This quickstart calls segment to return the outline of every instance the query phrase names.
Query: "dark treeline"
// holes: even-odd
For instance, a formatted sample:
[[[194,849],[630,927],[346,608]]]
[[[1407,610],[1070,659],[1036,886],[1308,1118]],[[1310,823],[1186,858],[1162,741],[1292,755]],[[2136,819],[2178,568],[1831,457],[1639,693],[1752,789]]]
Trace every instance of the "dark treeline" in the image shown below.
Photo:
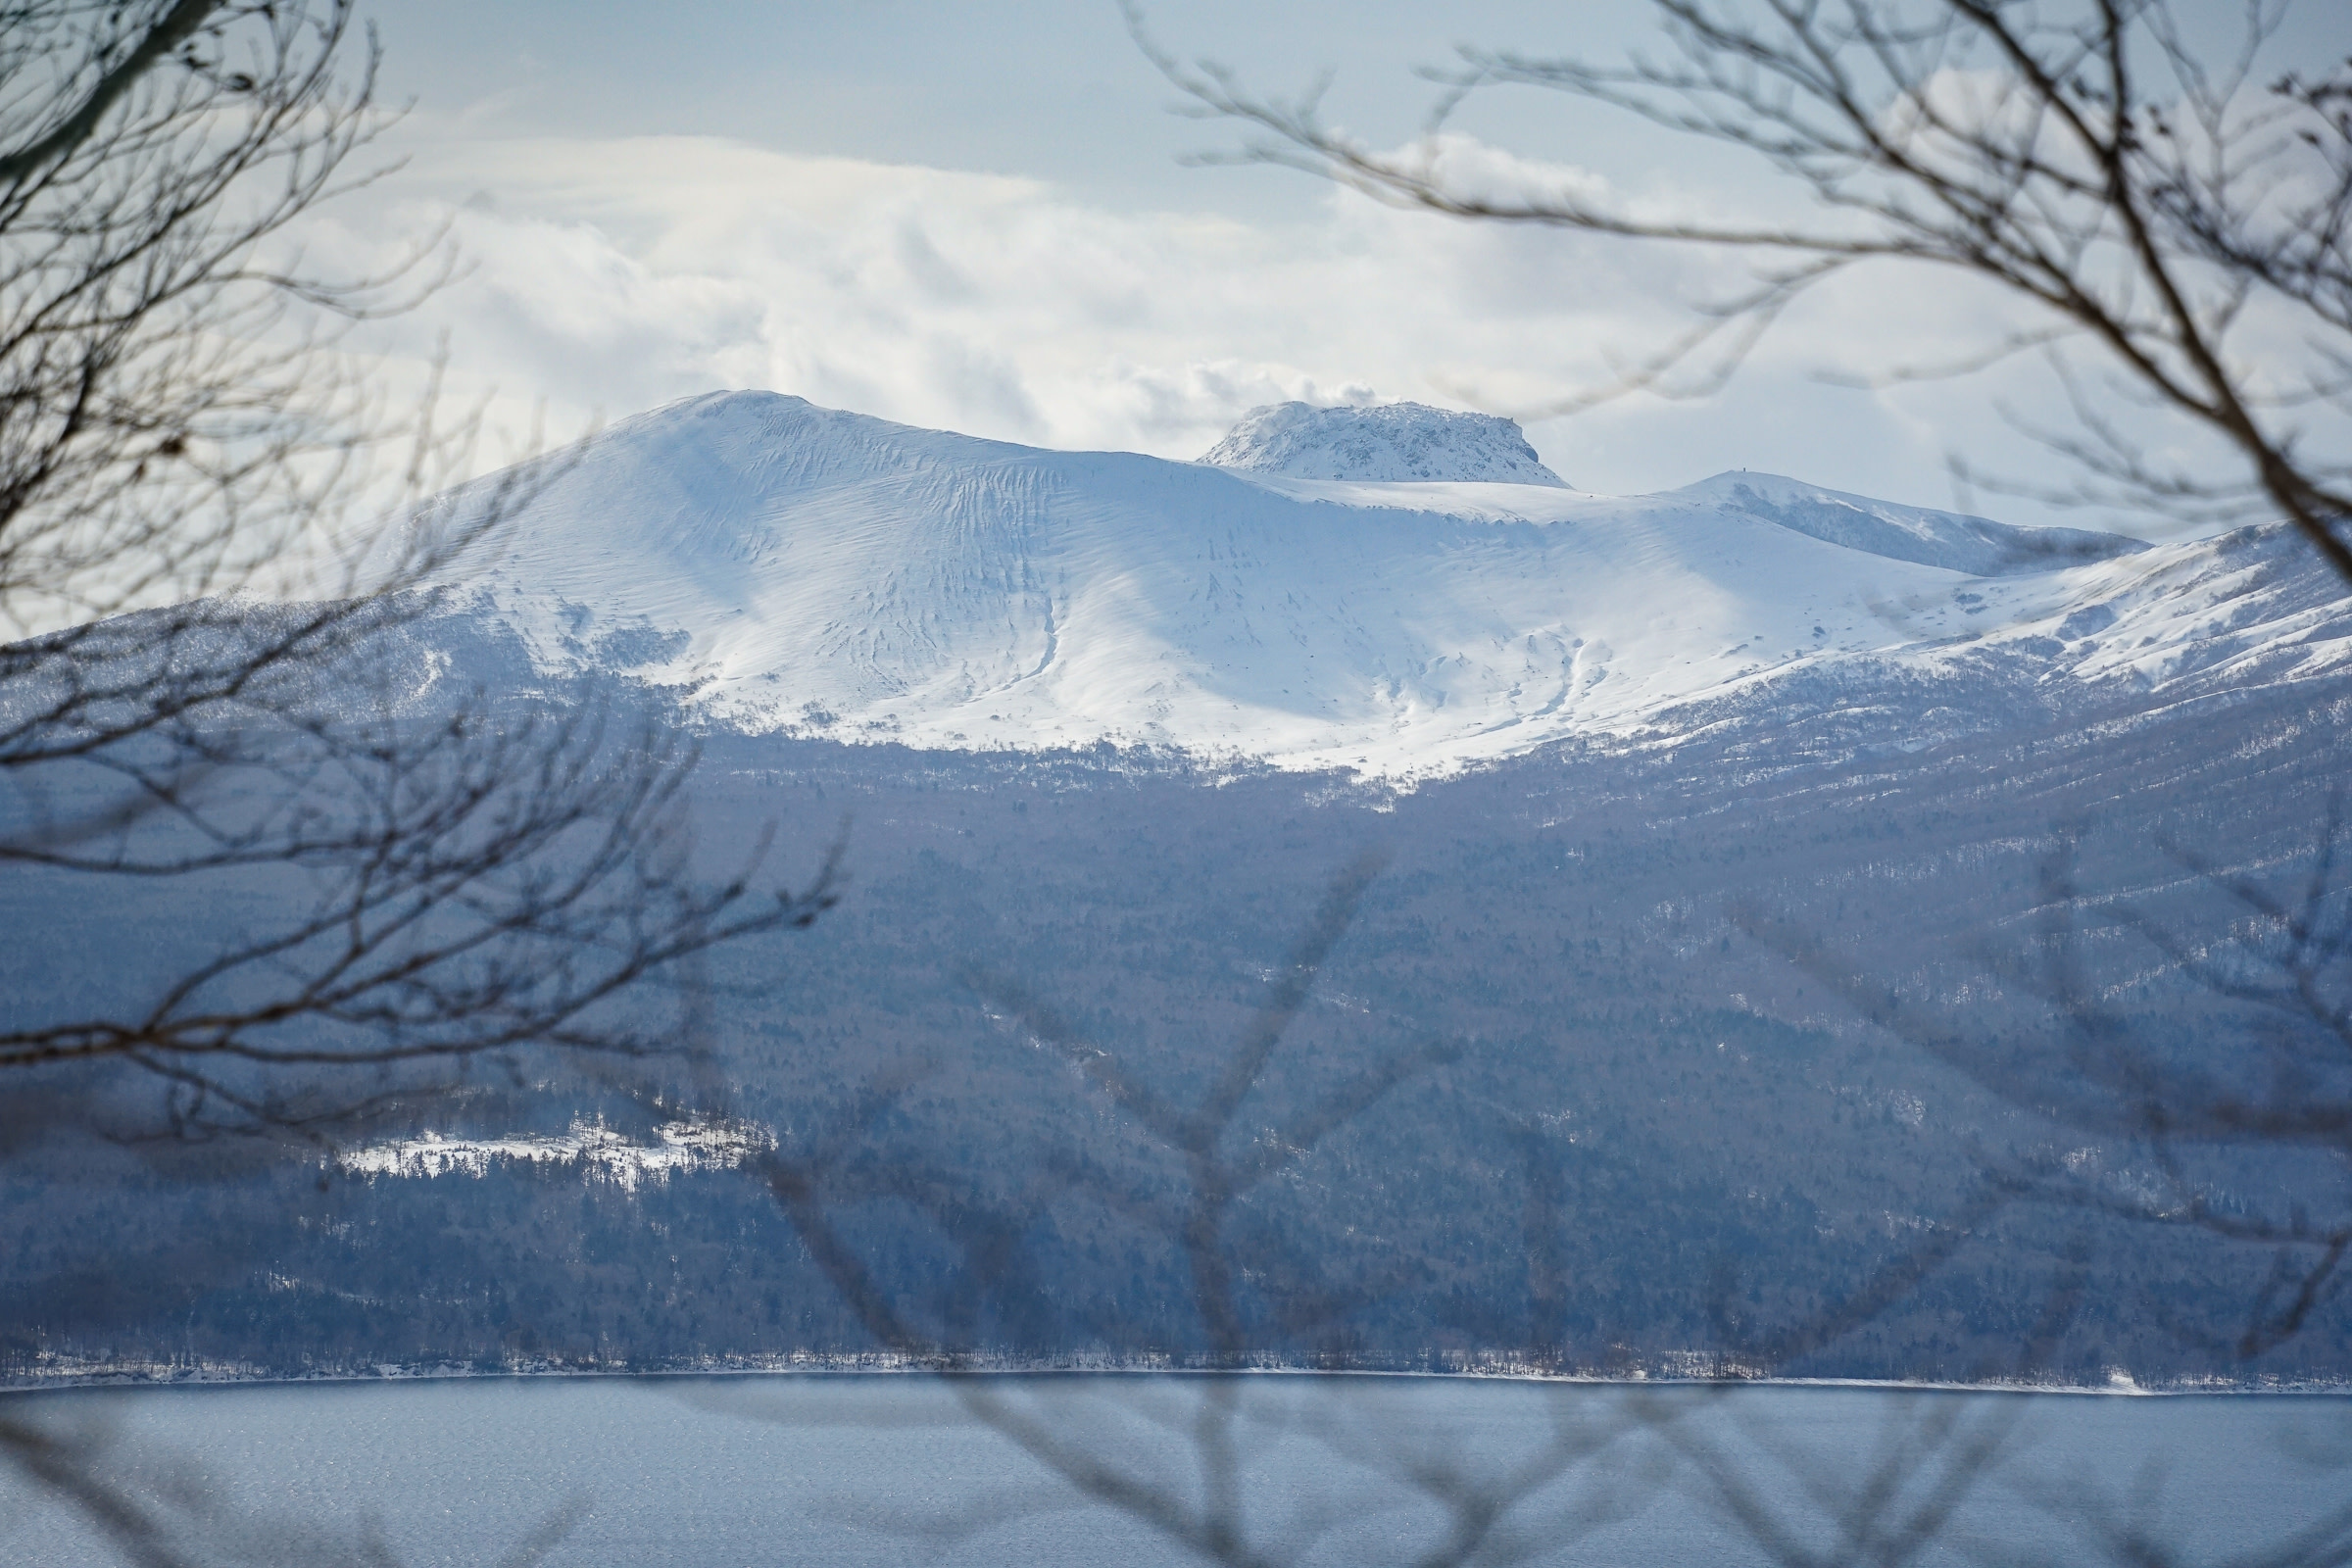
[[[1045,758],[960,757],[776,738],[709,737],[696,807],[699,841],[715,856],[774,820],[782,858],[811,859],[849,818],[846,897],[816,928],[712,954],[695,981],[709,1061],[660,1103],[603,1082],[503,1084],[386,1116],[375,1135],[604,1121],[640,1142],[683,1104],[770,1129],[783,1149],[834,1148],[834,1211],[880,1287],[948,1345],[1018,1360],[1200,1355],[1165,1204],[1182,1172],[1003,1001],[1017,993],[1158,1091],[1182,1099],[1245,1023],[1334,869],[1370,847],[1388,857],[1300,1016],[1236,1118],[1244,1142],[1370,1063],[1437,1042],[1445,1049],[1243,1199],[1230,1231],[1253,1345],[1271,1361],[1402,1367],[1532,1363],[1578,1370],[1704,1370],[1753,1337],[1832,1314],[1878,1270],[1965,1226],[1947,1259],[1879,1313],[1779,1370],[1827,1376],[2339,1379],[2352,1372],[2352,1318],[2330,1298],[2300,1336],[2250,1360],[2226,1344],[2262,1276],[2261,1258],[2204,1236],[2032,1200],[1970,1212],[1987,1165],[2034,1159],[2126,1196],[2147,1185],[2144,1151],[2052,1123],[1857,1019],[1751,929],[1758,909],[1814,934],[1844,964],[1990,1043],[2028,1041],[2048,1022],[2034,999],[1986,980],[1987,953],[2033,941],[2054,855],[2079,881],[2087,960],[2158,1055],[2228,1055],[2251,1024],[2096,914],[2116,895],[2180,927],[2229,937],[2211,891],[2160,844],[2282,876],[2310,862],[2345,761],[2336,719],[2352,686],[2331,680],[2087,727],[2078,717],[1992,725],[1886,693],[1820,695],[1674,745],[1551,751],[1406,793],[1112,751]],[[569,1165],[511,1162],[430,1180],[351,1174],[328,1157],[218,1142],[58,1139],[1,1164],[0,1355],[22,1370],[45,1355],[315,1370],[420,1363],[648,1366],[871,1348],[759,1180],[721,1168],[625,1188]],[[167,947],[235,904],[34,909],[38,888],[20,881],[1,984],[24,995],[106,982],[132,943]],[[2275,1200],[2326,1176],[2291,1160],[2213,1155],[2212,1186]],[[2035,1367],[2017,1359],[2061,1294],[2070,1305]]]

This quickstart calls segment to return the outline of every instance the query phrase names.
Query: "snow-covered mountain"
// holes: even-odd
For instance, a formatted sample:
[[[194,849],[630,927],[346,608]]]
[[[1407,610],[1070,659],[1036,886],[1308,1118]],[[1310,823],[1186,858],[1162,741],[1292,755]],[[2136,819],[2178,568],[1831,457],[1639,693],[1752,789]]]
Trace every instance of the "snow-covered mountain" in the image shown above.
[[[1103,739],[1409,778],[1524,752],[1558,739],[1653,740],[1740,717],[1770,723],[1788,703],[1871,710],[1898,739],[1992,702],[2041,712],[2134,710],[2335,669],[2352,660],[2352,622],[2339,588],[2276,529],[2153,548],[2111,534],[2031,529],[1850,496],[1765,474],[1732,473],[1660,495],[1609,499],[1541,482],[1331,475],[1348,442],[1272,438],[1324,425],[1259,413],[1202,464],[1035,449],[890,423],[766,393],[725,393],[681,402],[614,425],[540,492],[459,597],[516,629],[546,667],[606,666],[684,688],[712,719],[742,727],[956,749],[1082,746]],[[1492,472],[1501,422],[1445,415],[1413,424],[1415,461],[1434,472]]]
[[[1228,435],[1199,461],[1204,465],[1260,473],[1322,479],[1481,481],[1566,487],[1566,483],[1541,461],[1515,421],[1496,416],[1441,410],[1417,404],[1322,408],[1292,402],[1253,409]]]

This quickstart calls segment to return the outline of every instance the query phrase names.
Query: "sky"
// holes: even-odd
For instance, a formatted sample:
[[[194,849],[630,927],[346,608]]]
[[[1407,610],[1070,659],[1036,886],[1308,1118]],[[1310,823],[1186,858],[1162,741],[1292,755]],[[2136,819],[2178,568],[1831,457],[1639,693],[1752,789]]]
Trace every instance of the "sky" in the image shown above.
[[[490,460],[714,387],[761,387],[906,422],[1052,447],[1197,457],[1254,405],[1412,399],[1511,415],[1570,483],[1602,494],[1654,492],[1745,466],[1907,503],[1965,507],[2021,521],[2060,520],[2033,506],[1956,487],[1947,459],[2033,470],[1998,405],[2034,394],[1985,377],[1867,391],[1839,382],[1895,363],[1952,358],[2012,320],[2003,303],[1965,286],[1861,273],[1798,310],[1720,394],[1689,401],[1638,395],[1570,416],[1548,416],[1690,323],[1690,306],[1736,291],[1746,276],[1727,260],[1391,210],[1295,171],[1201,162],[1238,144],[1233,128],[1188,117],[1131,37],[1114,0],[779,4],[415,0],[378,13],[384,99],[410,107],[379,149],[402,167],[325,213],[305,242],[315,263],[367,267],[445,223],[464,269],[428,305],[368,338],[393,386],[411,384],[438,347],[454,393],[491,411]],[[1328,117],[1377,147],[1416,135],[1435,90],[1415,68],[1445,65],[1457,42],[1606,55],[1650,37],[1643,3],[1198,1],[1147,8],[1152,31],[1176,55],[1220,61],[1261,91],[1294,93],[1329,74]],[[1648,203],[1769,211],[1780,197],[1736,159],[1554,97],[1520,90],[1475,101],[1451,125],[1448,157],[1491,177],[1571,180]]]

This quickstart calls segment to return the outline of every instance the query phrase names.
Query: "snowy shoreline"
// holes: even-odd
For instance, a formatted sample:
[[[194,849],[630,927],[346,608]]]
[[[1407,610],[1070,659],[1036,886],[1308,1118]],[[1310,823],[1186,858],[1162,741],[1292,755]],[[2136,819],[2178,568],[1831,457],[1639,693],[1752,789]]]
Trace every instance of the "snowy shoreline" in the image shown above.
[[[520,1361],[494,1368],[456,1362],[395,1364],[298,1372],[224,1364],[106,1363],[59,1358],[48,1365],[0,1373],[0,1394],[208,1387],[238,1388],[484,1380],[666,1380],[777,1377],[1250,1377],[1323,1379],[1420,1379],[1628,1389],[1656,1388],[1730,1390],[1751,1388],[2138,1397],[2239,1396],[2352,1396],[2352,1383],[2275,1379],[2231,1381],[2207,1378],[2145,1386],[2119,1372],[2099,1385],[2015,1381],[1972,1382],[1846,1378],[1786,1378],[1662,1373],[1616,1375],[1548,1372],[1505,1362],[1446,1369],[1257,1365],[1227,1369],[1104,1357],[1040,1361],[975,1357],[945,1366],[926,1358],[874,1354],[726,1358],[647,1366],[571,1365],[548,1361]]]

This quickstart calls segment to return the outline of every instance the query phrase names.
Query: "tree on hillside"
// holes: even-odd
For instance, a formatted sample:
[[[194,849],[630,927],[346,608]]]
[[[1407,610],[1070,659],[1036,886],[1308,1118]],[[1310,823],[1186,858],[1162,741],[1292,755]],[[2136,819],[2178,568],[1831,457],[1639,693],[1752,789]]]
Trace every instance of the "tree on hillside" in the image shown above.
[[[443,1061],[537,1043],[630,1051],[653,1045],[595,1009],[633,982],[719,940],[807,918],[810,900],[756,895],[747,880],[696,892],[680,843],[679,791],[691,756],[658,726],[592,704],[494,707],[486,694],[453,686],[419,637],[438,580],[499,529],[557,456],[454,501],[427,501],[466,462],[471,427],[436,428],[432,404],[395,421],[335,335],[349,321],[392,308],[439,256],[432,240],[392,277],[334,281],[304,272],[290,225],[366,176],[352,166],[385,122],[372,98],[374,43],[356,41],[350,5],[44,3],[12,11],[0,61],[0,604],[16,635],[0,652],[0,859],[63,898],[84,885],[168,890],[247,874],[278,914],[168,975],[119,964],[100,1006],[0,1020],[0,1067],[28,1095],[42,1069],[124,1062],[169,1085],[180,1115],[293,1126],[307,1113],[286,1092],[324,1069]],[[340,1109],[338,1089],[309,1109]]]
[[[306,268],[295,226],[321,204],[372,176],[365,155],[388,121],[373,99],[377,48],[345,0],[27,0],[0,8],[0,888],[25,951],[74,971],[20,977],[0,1017],[0,1154],[21,1159],[75,1136],[179,1148],[225,1131],[314,1150],[364,1115],[481,1076],[524,1082],[532,1051],[606,1062],[676,1050],[685,1021],[660,981],[710,946],[808,921],[828,896],[759,889],[753,850],[715,886],[697,877],[683,818],[692,749],[627,706],[558,688],[508,700],[467,687],[429,641],[435,585],[492,535],[560,455],[453,504],[425,500],[464,474],[473,422],[436,422],[432,396],[402,417],[346,347],[348,326],[429,293],[447,259],[435,235],[387,276],[336,279]],[[139,1561],[174,1560],[163,1527],[36,1420],[0,1419],[0,1454],[75,1498]],[[31,937],[70,936],[64,959]]]

